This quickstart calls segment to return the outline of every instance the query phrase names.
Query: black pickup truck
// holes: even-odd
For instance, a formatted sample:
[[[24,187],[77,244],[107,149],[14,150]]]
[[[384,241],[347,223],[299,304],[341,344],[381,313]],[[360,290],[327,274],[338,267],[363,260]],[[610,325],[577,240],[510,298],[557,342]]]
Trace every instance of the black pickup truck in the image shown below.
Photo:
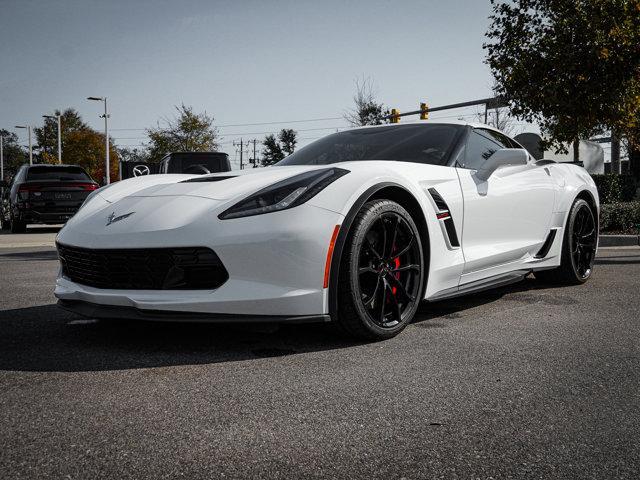
[[[24,165],[20,167],[10,184],[3,183],[0,210],[0,220],[3,229],[9,229],[14,233],[21,233],[25,231],[27,224],[59,224],[64,223],[75,214],[86,198],[91,192],[99,188],[98,184],[91,178],[83,168],[75,165]]]
[[[205,174],[230,171],[231,169],[229,159],[227,154],[222,152],[175,152],[167,155],[160,161],[158,173],[176,173],[199,174]]]
[[[180,173],[197,174],[204,174],[220,172],[226,172],[231,170],[229,158],[227,154],[223,152],[174,152],[164,156],[159,163],[149,163],[137,161],[122,162],[121,166],[122,170],[122,179],[153,174]]]

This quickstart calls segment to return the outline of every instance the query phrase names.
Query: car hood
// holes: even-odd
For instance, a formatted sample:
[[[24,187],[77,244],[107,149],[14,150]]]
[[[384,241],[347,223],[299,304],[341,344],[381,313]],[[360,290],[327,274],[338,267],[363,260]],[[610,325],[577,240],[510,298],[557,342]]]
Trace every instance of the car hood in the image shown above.
[[[98,194],[108,202],[112,203],[126,197],[165,197],[186,196],[199,197],[222,201],[251,193],[279,181],[307,171],[328,168],[324,166],[293,166],[273,167],[226,172],[207,175],[151,175],[116,183]]]

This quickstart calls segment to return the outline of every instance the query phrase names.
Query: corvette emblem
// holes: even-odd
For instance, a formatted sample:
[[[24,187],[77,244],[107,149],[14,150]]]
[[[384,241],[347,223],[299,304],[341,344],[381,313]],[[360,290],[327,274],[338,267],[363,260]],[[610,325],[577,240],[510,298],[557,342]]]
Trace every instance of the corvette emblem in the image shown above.
[[[115,215],[115,212],[112,212],[107,218],[107,222],[105,226],[109,226],[113,223],[120,221],[127,218],[135,213],[136,212],[129,212],[129,213],[118,216]]]

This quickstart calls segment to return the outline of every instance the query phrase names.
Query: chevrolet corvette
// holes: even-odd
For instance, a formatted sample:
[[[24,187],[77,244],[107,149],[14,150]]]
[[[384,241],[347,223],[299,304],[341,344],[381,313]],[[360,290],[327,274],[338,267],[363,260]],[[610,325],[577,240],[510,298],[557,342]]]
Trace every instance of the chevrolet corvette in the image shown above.
[[[534,159],[520,144],[494,128],[470,123],[430,121],[356,128],[332,134],[307,145],[271,167],[202,175],[168,174],[132,178],[95,190],[59,233],[57,246],[61,267],[54,291],[61,307],[89,317],[222,322],[335,322],[350,335],[371,340],[391,338],[411,323],[421,302],[438,301],[519,281],[532,272],[539,281],[581,285],[591,277],[598,243],[599,196],[590,175],[579,165]]]

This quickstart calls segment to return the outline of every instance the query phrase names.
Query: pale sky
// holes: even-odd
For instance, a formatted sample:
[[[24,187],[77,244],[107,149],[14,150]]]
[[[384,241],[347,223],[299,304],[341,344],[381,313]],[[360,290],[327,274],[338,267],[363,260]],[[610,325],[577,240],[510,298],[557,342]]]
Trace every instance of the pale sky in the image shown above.
[[[87,122],[101,131],[100,104],[84,100],[88,96],[108,96],[111,133],[117,145],[136,145],[144,142],[144,128],[154,125],[163,116],[173,116],[174,106],[182,103],[212,114],[220,128],[224,150],[234,158],[233,139],[262,139],[267,132],[286,127],[298,129],[302,144],[346,125],[343,119],[293,123],[287,121],[339,117],[351,106],[355,79],[362,76],[374,79],[380,100],[403,111],[416,109],[420,100],[435,106],[491,96],[491,78],[482,46],[490,12],[490,0],[391,1],[381,0],[354,1],[320,0],[236,1],[0,0],[0,56],[3,68],[0,77],[0,127],[11,129],[17,124],[41,125],[41,115],[58,108],[75,107]],[[474,113],[473,109],[431,115],[435,117]],[[264,122],[284,122],[276,125],[230,126]],[[24,130],[16,132],[26,141]]]

